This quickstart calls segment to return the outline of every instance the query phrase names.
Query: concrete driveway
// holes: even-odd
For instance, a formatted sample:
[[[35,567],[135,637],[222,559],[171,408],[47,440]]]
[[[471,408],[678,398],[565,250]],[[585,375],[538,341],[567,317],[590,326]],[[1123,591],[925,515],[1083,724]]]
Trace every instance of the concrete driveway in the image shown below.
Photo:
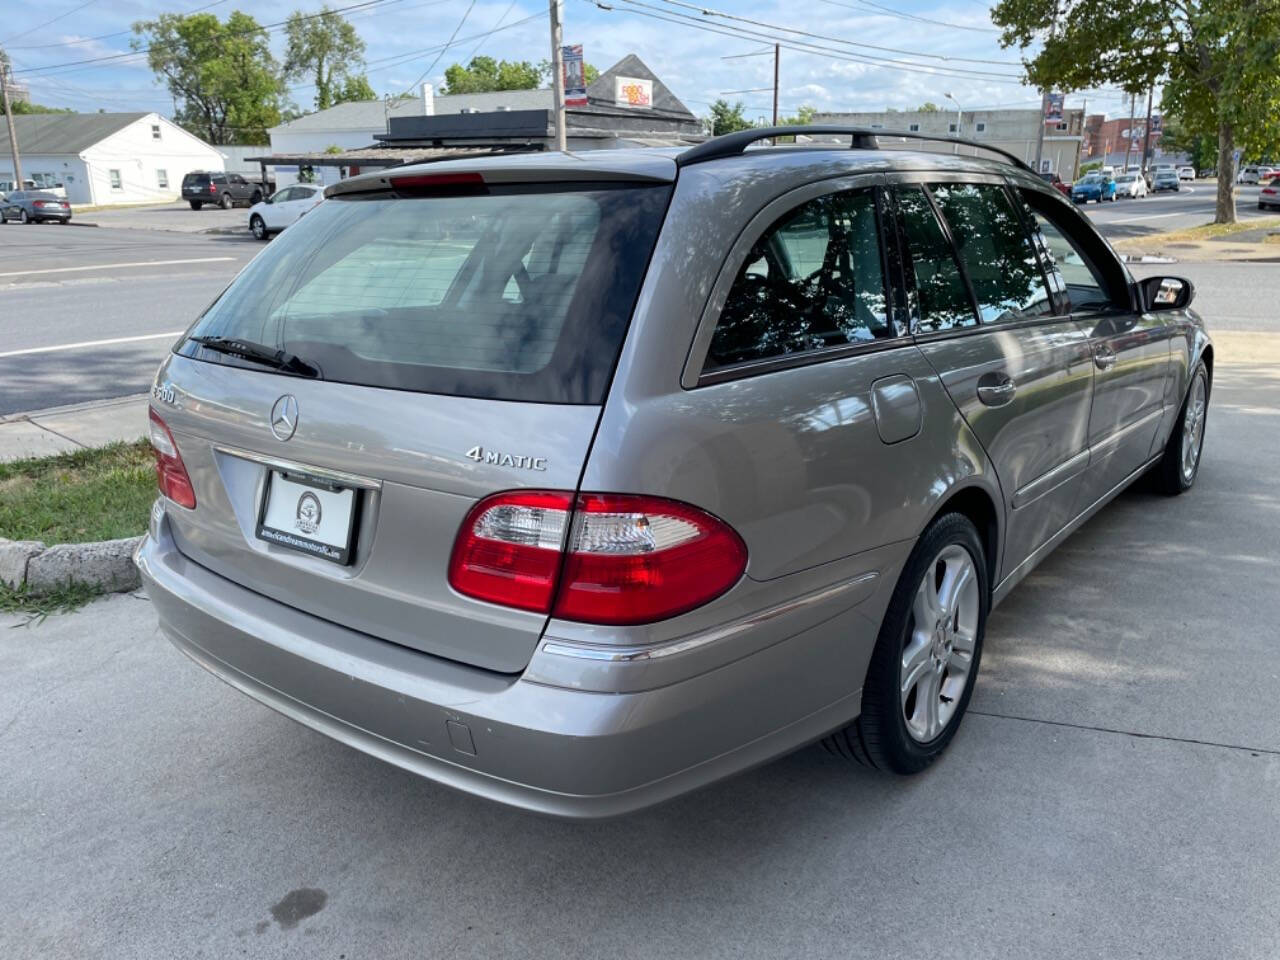
[[[850,766],[815,747],[639,816],[583,826],[538,819],[453,793],[349,750],[266,710],[205,674],[158,637],[148,601],[121,595],[34,627],[0,630],[0,939],[10,956],[123,958],[222,957],[612,957],[1137,958],[1275,958],[1280,908],[1280,665],[1277,543],[1280,539],[1280,338],[1263,333],[1223,335],[1202,471],[1195,491],[1175,500],[1128,492],[1073,537],[992,616],[977,697],[948,755],[921,777],[897,780]]]
[[[238,204],[227,210],[214,206],[206,206],[194,211],[185,200],[174,203],[103,210],[74,215],[74,222],[124,229],[152,230],[187,233],[226,233],[239,232],[248,233],[248,206]]]

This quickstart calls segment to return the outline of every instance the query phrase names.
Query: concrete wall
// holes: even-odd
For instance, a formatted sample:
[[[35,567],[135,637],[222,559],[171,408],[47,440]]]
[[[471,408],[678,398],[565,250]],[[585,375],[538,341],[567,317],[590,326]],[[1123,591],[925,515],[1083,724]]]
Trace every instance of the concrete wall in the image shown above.
[[[82,156],[88,168],[88,196],[81,195],[72,202],[102,204],[159,202],[179,199],[183,175],[193,171],[224,171],[224,158],[218,150],[157,114],[149,114],[85,150]],[[120,172],[120,188],[112,186],[112,170]],[[153,127],[159,127],[159,139],[153,133]],[[168,186],[162,186],[161,171]]]
[[[960,137],[985,143],[1013,154],[1029,164],[1035,162],[1040,114],[1038,110],[992,110],[964,111],[959,119],[955,109],[932,112],[903,111],[891,112],[827,113],[815,115],[813,122],[843,124],[892,131],[904,131],[944,137]],[[1042,158],[1051,170],[1066,179],[1072,179],[1078,166],[1084,119],[1083,111],[1069,108],[1065,113],[1063,129],[1046,125]],[[927,141],[916,143],[902,142],[904,148],[946,153],[983,153],[969,148]]]

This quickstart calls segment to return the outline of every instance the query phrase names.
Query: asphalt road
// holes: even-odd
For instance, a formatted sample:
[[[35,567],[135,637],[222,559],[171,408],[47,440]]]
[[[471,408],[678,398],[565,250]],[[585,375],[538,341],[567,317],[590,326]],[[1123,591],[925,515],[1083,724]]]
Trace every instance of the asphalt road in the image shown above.
[[[247,237],[67,226],[11,224],[0,229],[0,415],[143,392],[172,342],[263,245]]]
[[[1280,417],[1279,337],[1269,362],[1235,367],[1220,358],[1199,485],[1176,500],[1128,492],[1071,538],[993,614],[973,707],[946,756],[923,775],[905,780],[870,773],[812,748],[637,816],[585,826],[542,820],[443,789],[332,742],[254,703],[199,669],[158,636],[148,601],[122,595],[27,628],[0,631],[0,940],[10,957],[144,960],[178,957],[447,958],[934,958],[1124,958],[1274,960],[1280,900],[1280,713],[1274,707],[1280,676],[1276,649],[1280,444],[1264,443]]]
[[[1197,181],[1184,184],[1178,192],[1163,192],[1138,199],[1119,200],[1101,204],[1086,204],[1081,207],[1109,240],[1183,229],[1211,222],[1215,213],[1216,181]],[[1237,217],[1242,220],[1278,216],[1280,210],[1259,211],[1256,206],[1260,187],[1241,185],[1237,189]]]

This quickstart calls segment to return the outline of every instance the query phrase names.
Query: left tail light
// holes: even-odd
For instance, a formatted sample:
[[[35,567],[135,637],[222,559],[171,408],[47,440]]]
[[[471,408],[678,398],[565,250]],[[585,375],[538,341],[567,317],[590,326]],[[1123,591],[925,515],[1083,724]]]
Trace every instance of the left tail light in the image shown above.
[[[458,592],[481,600],[576,621],[604,625],[628,625],[653,622],[682,614],[720,596],[736,583],[745,571],[748,550],[739,535],[727,523],[689,504],[655,497],[607,494],[573,494],[561,491],[519,491],[486,497],[470,511],[459,533],[450,563],[449,582]]]
[[[188,474],[171,432],[154,408],[149,408],[149,435],[156,461],[156,471],[158,488],[165,497],[188,509],[194,509],[196,505],[194,490]]]

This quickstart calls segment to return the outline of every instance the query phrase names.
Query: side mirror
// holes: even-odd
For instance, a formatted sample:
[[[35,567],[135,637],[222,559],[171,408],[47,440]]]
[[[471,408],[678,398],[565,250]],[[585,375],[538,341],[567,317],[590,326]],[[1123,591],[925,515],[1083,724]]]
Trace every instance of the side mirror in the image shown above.
[[[1142,294],[1143,307],[1149,311],[1166,311],[1183,309],[1191,303],[1195,292],[1193,284],[1185,278],[1167,276],[1161,277],[1157,276],[1144,279],[1139,284]]]

